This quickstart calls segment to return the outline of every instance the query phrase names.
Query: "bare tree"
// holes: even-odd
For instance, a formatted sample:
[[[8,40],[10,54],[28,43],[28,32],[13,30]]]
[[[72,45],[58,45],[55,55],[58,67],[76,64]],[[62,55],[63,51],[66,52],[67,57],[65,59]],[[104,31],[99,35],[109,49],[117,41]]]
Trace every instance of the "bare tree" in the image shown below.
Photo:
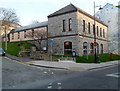
[[[46,40],[47,42],[47,32],[45,30],[37,29],[38,30],[33,31],[35,30],[29,31],[26,33],[26,37],[30,38],[36,42],[37,42],[38,45],[39,43],[39,49],[41,49],[41,44],[43,40]]]
[[[41,23],[37,20],[32,20],[32,23],[30,24],[34,24]]]
[[[0,34],[3,32],[5,34],[5,38],[6,44],[5,48],[7,51],[7,33],[10,29],[10,27],[11,27],[13,23],[18,23],[19,21],[19,20],[15,12],[16,11],[12,9],[0,8]]]

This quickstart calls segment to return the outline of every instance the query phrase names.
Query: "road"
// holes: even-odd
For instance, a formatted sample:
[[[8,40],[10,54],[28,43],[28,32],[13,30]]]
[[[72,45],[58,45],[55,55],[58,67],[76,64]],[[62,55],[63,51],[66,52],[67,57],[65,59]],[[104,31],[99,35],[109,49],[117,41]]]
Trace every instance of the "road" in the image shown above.
[[[118,87],[118,75],[116,75],[118,72],[118,66],[114,66],[106,68],[94,70],[80,71],[61,70],[57,69],[43,68],[31,66],[21,63],[15,61],[7,58],[3,56],[2,61],[2,81],[3,79],[2,83],[3,89],[117,89]]]

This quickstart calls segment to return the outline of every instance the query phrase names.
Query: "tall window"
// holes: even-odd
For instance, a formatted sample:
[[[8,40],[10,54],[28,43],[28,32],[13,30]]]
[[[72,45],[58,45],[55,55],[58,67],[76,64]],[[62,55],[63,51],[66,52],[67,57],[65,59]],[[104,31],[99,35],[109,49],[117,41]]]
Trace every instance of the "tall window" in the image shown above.
[[[88,32],[90,35],[90,22],[88,22]]]
[[[83,20],[83,32],[85,32],[85,20]]]
[[[97,25],[97,36],[99,36],[99,30]]]
[[[64,55],[72,55],[72,43],[73,42],[68,41],[64,42]]]
[[[72,31],[72,19],[70,17],[69,22],[69,31]]]
[[[18,40],[20,37],[20,32],[18,32]]]
[[[12,41],[14,38],[14,33],[12,33]]]
[[[100,28],[100,37],[102,37],[102,28]]]
[[[83,54],[87,54],[87,42],[84,42],[83,45]]]
[[[97,42],[97,54],[99,54],[99,44]]]
[[[63,21],[63,32],[65,32],[66,28],[66,23],[64,19]]]
[[[24,32],[24,38],[26,38],[26,29]]]
[[[103,28],[103,36],[105,39],[105,30]]]

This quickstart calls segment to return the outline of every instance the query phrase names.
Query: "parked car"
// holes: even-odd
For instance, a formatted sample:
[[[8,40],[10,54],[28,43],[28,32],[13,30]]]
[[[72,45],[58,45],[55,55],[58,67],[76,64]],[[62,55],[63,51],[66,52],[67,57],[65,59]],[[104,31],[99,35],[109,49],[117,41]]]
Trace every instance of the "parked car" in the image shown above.
[[[1,47],[0,49],[0,54],[1,56],[5,56],[5,52]]]

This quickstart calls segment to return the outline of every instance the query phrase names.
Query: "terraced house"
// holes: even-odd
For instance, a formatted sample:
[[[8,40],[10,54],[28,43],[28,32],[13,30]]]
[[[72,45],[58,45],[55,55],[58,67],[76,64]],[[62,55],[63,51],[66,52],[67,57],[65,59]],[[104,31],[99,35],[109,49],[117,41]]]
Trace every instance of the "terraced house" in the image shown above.
[[[54,55],[71,55],[73,50],[74,51],[76,52],[76,55],[89,54],[93,54],[94,52],[93,41],[94,43],[94,33],[93,29],[94,23],[94,17],[82,10],[78,8],[72,4],[70,4],[65,7],[53,13],[48,16],[48,23],[46,23],[44,29],[47,33],[48,34],[47,38],[48,46],[48,52],[51,53],[51,46],[49,42],[52,38],[53,43],[52,46],[52,51]],[[107,25],[100,21],[101,20],[96,19],[96,33],[97,49],[97,53],[107,53],[108,51],[108,45],[107,41],[108,29]],[[12,32],[11,35],[11,42],[16,41],[24,41],[28,40],[26,37],[26,39],[22,36],[27,32],[24,32],[29,29],[24,29],[21,30],[17,29]],[[36,28],[33,27],[31,28],[29,28],[30,31],[34,30]],[[18,36],[21,31],[21,37],[23,37],[18,39],[18,37]],[[39,26],[37,27],[41,28],[44,26]],[[15,33],[16,35],[17,37],[15,37]]]

